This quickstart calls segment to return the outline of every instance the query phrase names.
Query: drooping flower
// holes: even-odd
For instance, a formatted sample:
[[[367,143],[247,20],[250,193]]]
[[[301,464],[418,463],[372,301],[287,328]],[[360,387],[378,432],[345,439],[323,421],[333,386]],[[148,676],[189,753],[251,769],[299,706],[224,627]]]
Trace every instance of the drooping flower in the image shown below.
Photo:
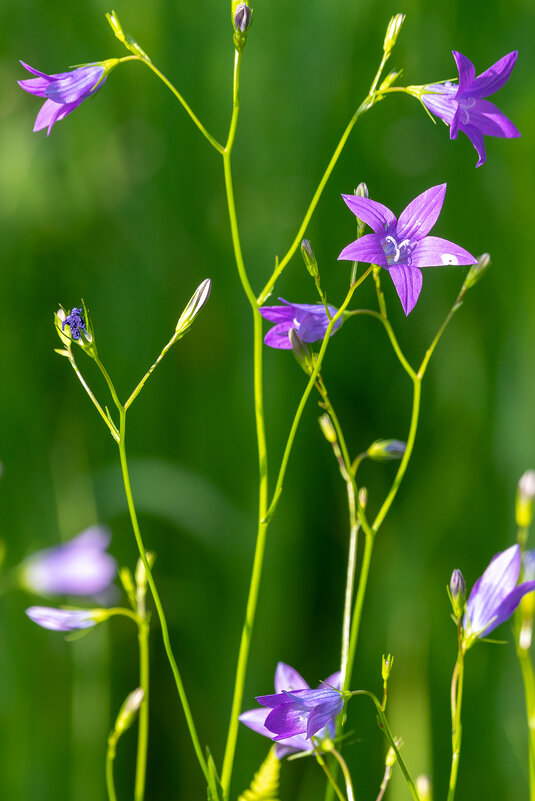
[[[117,572],[117,562],[106,550],[111,538],[109,531],[102,526],[92,526],[73,539],[57,546],[34,553],[21,564],[19,569],[22,583],[25,587],[33,592],[44,595],[78,595],[83,596],[94,595],[106,589],[114,579]]]
[[[111,69],[119,62],[117,58],[79,67],[73,70],[57,74],[48,75],[37,70],[21,61],[24,68],[37,77],[18,81],[19,86],[29,93],[46,99],[38,114],[33,128],[34,132],[47,128],[47,137],[55,123],[69,114],[88,97],[94,93],[103,86]]]
[[[507,82],[517,59],[518,51],[512,51],[476,77],[474,65],[469,59],[457,51],[452,51],[459,73],[458,85],[450,83],[428,85],[421,95],[421,100],[429,110],[450,126],[450,139],[456,139],[460,129],[467,135],[478,153],[479,158],[476,166],[480,166],[487,160],[483,135],[498,137],[512,138],[522,136],[517,128],[493,103],[484,99],[497,91]]]
[[[321,739],[327,736],[334,737],[334,719],[343,707],[343,700],[341,695],[335,688],[339,687],[340,673],[336,672],[327,678],[317,690],[311,690],[308,684],[296,670],[283,662],[279,662],[275,674],[275,695],[261,696],[255,699],[263,706],[240,714],[240,721],[252,729],[276,742],[276,754],[279,759],[296,752],[313,750],[313,745],[310,737],[314,735]]]
[[[98,621],[95,617],[95,613],[99,610],[72,610],[38,606],[34,606],[27,609],[26,613],[31,620],[40,626],[49,630],[62,631],[66,631],[89,628],[95,626]]]
[[[291,349],[292,347],[289,337],[290,330],[295,329],[303,342],[310,343],[323,339],[330,321],[323,304],[301,304],[291,303],[279,297],[284,306],[265,306],[258,309],[263,317],[276,325],[267,332],[264,340],[265,344],[271,347],[281,349]],[[343,319],[339,318],[334,325],[332,335],[341,325]],[[338,310],[334,307],[329,305],[329,312],[333,317]]]
[[[495,555],[484,573],[475,583],[468,599],[463,624],[465,649],[471,646],[476,639],[487,636],[500,624],[509,618],[516,609],[524,595],[535,590],[535,579],[517,585],[521,566],[521,551],[519,545],[515,544],[506,550]]]
[[[353,195],[342,195],[345,202],[356,217],[370,226],[375,233],[364,235],[343,249],[337,259],[370,263],[387,269],[392,279],[406,315],[413,309],[418,299],[422,285],[421,268],[444,265],[463,265],[476,264],[477,260],[465,249],[443,238],[427,235],[438,219],[444,200],[447,184],[441,184],[430,188],[414,199],[405,209],[397,219],[391,210],[374,200]]]

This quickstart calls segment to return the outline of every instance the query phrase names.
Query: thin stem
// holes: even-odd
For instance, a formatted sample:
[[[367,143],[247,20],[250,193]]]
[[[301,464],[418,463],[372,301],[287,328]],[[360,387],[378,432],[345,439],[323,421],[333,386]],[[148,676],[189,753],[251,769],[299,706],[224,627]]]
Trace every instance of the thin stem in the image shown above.
[[[341,768],[344,779],[346,786],[347,801],[355,801],[355,795],[354,791],[351,776],[347,764],[340,753],[333,747],[330,751],[337,761]]]
[[[142,58],[137,59],[143,62],[171,91],[181,104],[193,122],[202,134],[207,140],[219,153],[223,153],[224,149],[222,145],[211,135],[193,111],[180,92],[176,88],[156,66],[147,58]]]
[[[351,624],[351,628],[344,683],[341,688],[348,691],[351,682],[355,658],[366,591],[375,538],[375,534],[365,530],[365,542],[359,578],[357,593],[355,601]]]
[[[266,544],[267,524],[264,520],[266,514],[268,494],[268,466],[263,393],[263,355],[262,318],[245,267],[240,241],[233,187],[231,157],[239,115],[239,83],[241,54],[236,52],[234,66],[233,109],[227,142],[223,155],[225,185],[232,241],[236,265],[241,283],[252,310],[254,342],[253,349],[254,364],[253,369],[254,406],[259,466],[259,489],[257,534],[251,578],[240,642],[229,724],[221,774],[221,783],[224,800],[229,797],[239,724],[238,717],[241,709],[249,655],[257,607]]]
[[[317,748],[314,748],[315,753],[317,761],[320,766],[323,770],[326,776],[329,783],[328,785],[331,789],[337,796],[340,801],[347,801],[336,781],[335,776],[331,773],[325,760]]]
[[[530,788],[530,801],[535,801],[535,679],[534,672],[529,650],[521,647],[517,643],[517,653],[521,669],[524,686],[525,696],[526,714],[529,732],[529,766]]]
[[[373,310],[365,309],[352,310],[347,312],[347,316],[369,316],[378,320],[384,327],[397,358],[403,368],[413,381],[417,374],[408,361],[400,347],[392,327],[388,319],[384,315]],[[374,278],[375,276],[375,267],[374,269]]]
[[[420,801],[416,788],[389,727],[388,721],[379,701],[373,693],[365,690],[353,691],[351,695],[358,696],[366,696],[372,700],[376,708],[380,723],[380,727],[383,731],[396,756],[397,761],[401,769],[414,801]]]
[[[145,790],[149,724],[149,621],[145,615],[138,624],[138,638],[140,663],[139,676],[139,685],[143,692],[143,699],[139,711],[135,787],[134,797],[135,801],[143,801]]]
[[[162,350],[160,354],[133,391],[124,405],[126,411],[129,407],[141,391],[144,385],[157,366],[178,339],[178,334],[176,331],[172,337]]]
[[[454,801],[456,788],[460,755],[461,748],[462,732],[461,715],[463,692],[464,670],[464,657],[462,639],[462,624],[459,619],[458,626],[458,655],[452,678],[451,697],[452,739],[452,756],[448,794],[447,801]]]
[[[270,519],[275,510],[282,491],[287,466],[301,417],[307,401],[319,374],[332,331],[336,322],[342,315],[351,299],[354,292],[372,272],[371,266],[349,290],[343,303],[328,324],[316,361],[314,369],[311,374],[296,411],[287,440],[271,502],[266,514],[266,520]]]
[[[157,612],[161,628],[165,651],[169,661],[192,741],[197,758],[206,780],[210,782],[210,776],[204,755],[201,747],[189,704],[178,667],[171,646],[166,618],[147,557],[135,509],[128,468],[125,445],[126,435],[126,410],[120,406],[120,434],[119,451],[124,487],[133,530],[140,556],[144,566],[148,582]],[[112,395],[116,395],[114,390]]]
[[[108,741],[108,745],[106,759],[106,768],[105,772],[106,776],[106,784],[108,799],[108,801],[117,801],[114,782],[113,769],[116,752],[117,735],[113,731],[109,736]]]
[[[87,383],[83,377],[78,367],[74,357],[69,349],[68,354],[69,361],[78,379],[100,415],[106,424],[117,443],[119,440],[119,435],[116,427],[107,415],[101,406]]]

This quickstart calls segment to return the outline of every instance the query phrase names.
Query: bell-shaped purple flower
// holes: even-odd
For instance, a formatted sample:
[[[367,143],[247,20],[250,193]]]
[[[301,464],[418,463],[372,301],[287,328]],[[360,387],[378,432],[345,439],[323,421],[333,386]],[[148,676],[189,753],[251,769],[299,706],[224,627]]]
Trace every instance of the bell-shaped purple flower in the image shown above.
[[[28,590],[43,595],[76,595],[85,596],[94,595],[106,589],[114,579],[117,572],[117,562],[106,550],[111,540],[110,532],[102,526],[92,526],[73,539],[57,546],[34,553],[21,564],[19,569],[22,583]]]
[[[308,684],[296,670],[283,662],[279,662],[275,674],[275,695],[257,697],[262,707],[246,711],[240,715],[240,721],[250,728],[276,742],[276,755],[280,759],[290,754],[314,749],[310,737],[315,734],[319,739],[335,736],[334,719],[343,707],[343,700],[341,695],[335,688],[339,687],[341,673],[337,672],[327,678],[317,690],[311,690]],[[283,705],[288,708],[280,710]]]
[[[475,583],[468,599],[463,623],[465,648],[470,647],[476,639],[487,636],[500,624],[507,620],[516,609],[525,594],[535,590],[535,579],[517,585],[521,566],[521,551],[519,545],[515,544],[506,550],[495,555],[484,573]]]
[[[303,342],[310,343],[323,339],[330,321],[323,304],[301,304],[291,303],[279,297],[284,306],[264,306],[259,309],[261,315],[266,319],[277,324],[266,333],[264,343],[272,348],[285,349],[291,349],[292,345],[289,338],[290,329],[295,329]],[[343,319],[339,318],[334,325],[332,335],[341,325]],[[337,311],[335,307],[328,305],[331,317],[335,315]]]
[[[34,132],[47,128],[48,136],[54,124],[69,114],[86,99],[103,86],[110,70],[119,62],[115,58],[109,60],[79,67],[71,71],[49,75],[41,72],[21,61],[24,68],[37,77],[25,80],[18,81],[19,86],[32,95],[45,98],[45,102],[39,111],[33,128]]]
[[[391,210],[374,200],[353,195],[342,195],[344,201],[357,218],[371,227],[374,233],[362,236],[343,249],[337,259],[370,263],[387,269],[392,279],[406,315],[414,308],[422,287],[422,268],[433,266],[477,264],[477,260],[466,250],[450,241],[437,237],[427,235],[438,219],[444,200],[447,184],[442,184],[430,188],[414,199],[405,209],[397,219]]]
[[[518,51],[512,51],[476,77],[474,65],[469,59],[457,51],[453,51],[459,74],[458,85],[450,83],[428,85],[421,97],[422,101],[429,110],[450,126],[450,139],[456,139],[460,129],[467,135],[478,153],[479,158],[476,166],[480,166],[487,160],[483,135],[508,138],[521,137],[520,133],[513,123],[492,103],[485,98],[499,90],[508,80],[517,59]]]
[[[99,610],[72,610],[38,606],[34,606],[27,609],[26,613],[31,620],[40,626],[49,630],[62,631],[68,631],[93,627],[98,622],[95,618],[94,612]]]

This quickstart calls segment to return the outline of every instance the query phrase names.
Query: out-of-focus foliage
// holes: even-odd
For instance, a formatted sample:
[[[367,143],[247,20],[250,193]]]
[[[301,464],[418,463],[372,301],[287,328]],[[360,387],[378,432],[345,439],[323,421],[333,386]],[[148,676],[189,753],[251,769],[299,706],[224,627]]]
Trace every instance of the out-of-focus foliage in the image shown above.
[[[161,83],[138,63],[120,66],[97,95],[55,126],[50,137],[31,133],[39,102],[18,89],[19,57],[46,72],[123,54],[104,19],[104,0],[80,4],[20,1],[1,8],[0,193],[1,259],[0,527],[8,569],[33,550],[53,545],[99,520],[113,529],[112,553],[133,568],[137,555],[126,512],[114,443],[64,360],[55,355],[54,310],[88,303],[102,357],[125,399],[170,336],[182,308],[205,276],[213,278],[212,296],[191,333],[167,356],[132,408],[128,443],[134,486],[147,546],[158,553],[155,572],[200,733],[219,762],[230,708],[231,687],[254,541],[256,458],[251,383],[251,319],[233,265],[220,162]],[[499,105],[524,134],[520,140],[487,139],[488,163],[475,171],[476,153],[464,135],[452,143],[443,124],[433,125],[414,99],[390,96],[359,122],[308,229],[330,303],[337,304],[348,282],[350,265],[335,260],[342,247],[355,237],[355,222],[339,197],[366,180],[371,194],[398,212],[425,187],[449,182],[438,233],[477,254],[489,250],[493,267],[469,296],[437,350],[424,385],[421,427],[409,473],[377,543],[353,687],[380,690],[381,653],[396,654],[388,698],[393,727],[412,772],[433,774],[438,797],[445,794],[449,764],[449,683],[457,646],[445,586],[457,566],[471,585],[494,553],[513,543],[515,481],[535,460],[535,272],[533,268],[534,8],[527,0],[471,4],[457,0],[391,2],[295,0],[257,2],[242,69],[242,109],[234,162],[245,257],[257,291],[291,241],[336,140],[375,74],[387,20],[400,10],[408,15],[392,61],[409,84],[454,77],[453,48],[470,56],[479,71],[515,48],[521,55]],[[0,798],[41,800],[104,801],[104,747],[113,711],[137,682],[137,647],[129,621],[114,620],[74,643],[33,626],[22,612],[35,599],[9,592],[0,599]],[[347,526],[343,485],[311,402],[299,433],[279,511],[271,529],[245,708],[256,694],[269,692],[279,658],[318,678],[338,667]],[[233,49],[228,3],[133,2],[115,6],[121,20],[221,140],[229,121]],[[467,658],[463,749],[458,797],[516,800],[527,795],[527,743],[520,676],[512,648],[481,644]],[[379,438],[406,438],[411,390],[375,320],[351,319],[331,342],[324,376],[355,455]],[[153,684],[147,797],[154,801],[205,797],[156,626],[152,635]],[[407,320],[388,281],[384,288],[401,341],[416,363],[457,295],[467,268],[426,270],[421,301]],[[270,459],[275,469],[304,378],[290,353],[268,351],[265,360]],[[381,780],[385,747],[370,708],[357,699],[349,709],[353,735],[345,747],[361,797],[375,797]],[[282,765],[280,798],[322,799],[324,779],[309,759]],[[245,729],[240,734],[234,796],[246,785],[266,754],[266,741]],[[316,302],[313,283],[297,254],[275,292],[297,302]],[[119,796],[131,797],[135,726],[121,741],[116,767]],[[371,507],[375,509],[396,467],[368,462],[361,468]],[[397,774],[389,790],[392,801],[409,797]],[[89,363],[83,364],[98,393],[105,390]],[[359,304],[375,302],[368,286]]]

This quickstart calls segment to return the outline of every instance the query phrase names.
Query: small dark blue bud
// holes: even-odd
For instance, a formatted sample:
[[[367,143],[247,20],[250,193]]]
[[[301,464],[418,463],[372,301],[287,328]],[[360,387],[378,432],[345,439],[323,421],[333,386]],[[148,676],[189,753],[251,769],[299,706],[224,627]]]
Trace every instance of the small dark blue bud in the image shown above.
[[[251,8],[245,3],[240,3],[237,7],[234,16],[234,27],[237,32],[245,33],[251,24],[252,14]]]
[[[64,331],[65,325],[69,325],[70,332],[72,339],[79,340],[82,333],[86,333],[87,331],[83,314],[83,310],[80,308],[73,308],[69,314],[62,323],[62,329]]]

